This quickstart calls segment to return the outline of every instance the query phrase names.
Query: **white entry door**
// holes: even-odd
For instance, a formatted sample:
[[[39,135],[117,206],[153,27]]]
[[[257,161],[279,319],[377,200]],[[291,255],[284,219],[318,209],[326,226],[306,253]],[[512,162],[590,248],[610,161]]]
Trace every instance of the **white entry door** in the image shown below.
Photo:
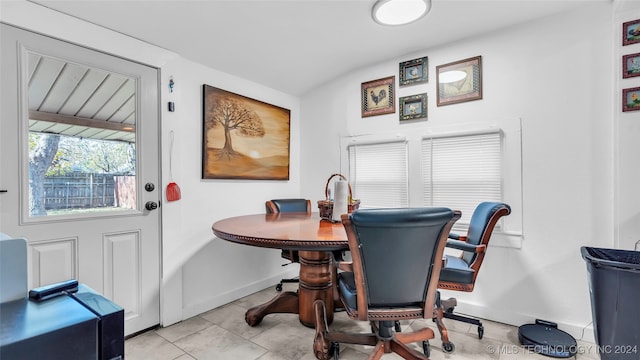
[[[0,231],[14,237],[25,237],[28,242],[29,289],[74,278],[101,293],[125,309],[125,334],[131,334],[159,324],[160,242],[159,136],[158,77],[157,69],[0,23],[1,50],[0,105]]]

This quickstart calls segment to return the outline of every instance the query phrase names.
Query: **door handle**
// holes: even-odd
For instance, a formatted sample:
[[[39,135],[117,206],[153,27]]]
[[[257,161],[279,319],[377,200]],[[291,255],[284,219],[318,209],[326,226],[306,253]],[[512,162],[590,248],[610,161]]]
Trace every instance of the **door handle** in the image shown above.
[[[0,193],[7,193],[8,191],[9,190],[2,189],[1,191],[0,189]]]
[[[150,211],[154,210],[158,208],[158,204],[157,203],[152,201],[147,201],[145,205],[145,208]]]

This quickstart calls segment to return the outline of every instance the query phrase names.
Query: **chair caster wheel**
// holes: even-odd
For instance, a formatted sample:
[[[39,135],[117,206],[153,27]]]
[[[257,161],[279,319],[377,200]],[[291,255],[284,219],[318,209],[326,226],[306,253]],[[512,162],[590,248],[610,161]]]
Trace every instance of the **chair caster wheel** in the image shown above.
[[[283,290],[283,286],[282,283],[280,283],[276,285],[275,289],[277,292],[281,292]]]
[[[484,331],[484,327],[481,325],[479,326],[478,327],[478,338],[481,339],[483,338]]]
[[[329,352],[330,356],[333,355],[333,359],[335,360],[339,360],[339,343],[332,343],[331,348]]]
[[[428,341],[424,341],[422,342],[423,352],[428,359],[430,356],[430,345]]]
[[[453,343],[451,342],[443,342],[442,345],[442,349],[444,353],[450,353],[454,351],[455,349],[455,347]]]

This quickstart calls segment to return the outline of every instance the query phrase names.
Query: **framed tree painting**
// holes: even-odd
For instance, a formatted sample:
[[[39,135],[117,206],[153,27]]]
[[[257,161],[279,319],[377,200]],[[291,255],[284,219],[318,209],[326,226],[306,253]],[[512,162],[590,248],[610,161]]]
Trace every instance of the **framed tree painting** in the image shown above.
[[[289,180],[290,144],[290,110],[204,84],[203,89],[203,134],[202,179],[248,179]]]

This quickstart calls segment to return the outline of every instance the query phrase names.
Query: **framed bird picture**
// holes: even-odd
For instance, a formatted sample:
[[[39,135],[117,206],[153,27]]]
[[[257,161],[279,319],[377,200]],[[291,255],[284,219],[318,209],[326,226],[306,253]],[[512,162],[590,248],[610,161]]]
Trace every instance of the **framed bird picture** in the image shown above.
[[[623,46],[629,45],[637,43],[640,43],[640,19],[635,20],[623,23],[622,36]]]
[[[622,112],[636,111],[640,110],[640,86],[635,88],[623,89],[622,94]]]
[[[623,77],[624,78],[636,77],[640,76],[640,53],[636,53],[634,54],[624,55],[622,59]]]
[[[409,61],[401,62],[399,65],[399,86],[402,87],[407,85],[411,85],[428,82],[428,57],[421,57],[423,58],[414,59]]]
[[[437,106],[452,104],[469,101],[482,99],[482,60],[481,56],[475,57],[437,66],[436,68],[437,96]]]
[[[362,117],[366,117],[378,115],[395,113],[395,76],[391,76],[362,83],[361,90],[362,112]]]
[[[399,117],[400,121],[420,119],[424,118],[426,121],[427,115],[427,100],[428,96],[427,93],[420,94],[409,96],[399,98]]]

